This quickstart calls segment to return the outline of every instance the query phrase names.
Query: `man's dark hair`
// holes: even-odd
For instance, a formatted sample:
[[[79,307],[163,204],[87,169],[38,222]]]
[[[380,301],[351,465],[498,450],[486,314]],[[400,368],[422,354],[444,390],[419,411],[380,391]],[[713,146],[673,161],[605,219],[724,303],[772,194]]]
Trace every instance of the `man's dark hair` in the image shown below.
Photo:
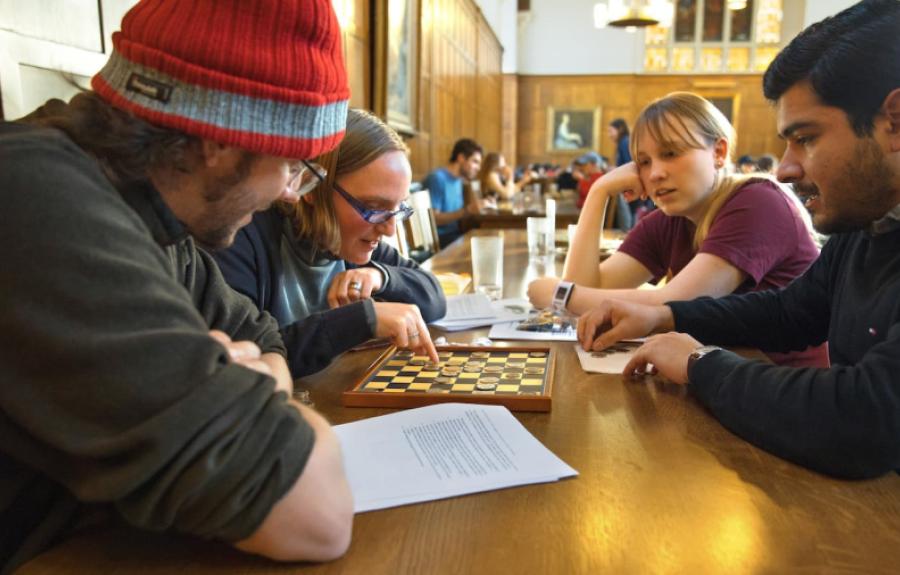
[[[454,145],[450,158],[450,163],[455,162],[460,154],[461,154],[467,159],[477,152],[478,153],[483,155],[483,148],[478,143],[471,139],[467,138],[464,138],[457,141]]]
[[[875,119],[888,93],[900,86],[900,0],[864,0],[835,15],[810,26],[803,31],[781,51],[765,72],[763,83],[765,97],[774,102],[799,81],[807,80],[825,105],[841,108],[846,114],[858,137],[872,134]]]
[[[625,136],[629,136],[629,130],[627,122],[622,118],[617,118],[612,120],[609,125],[617,130],[618,133],[617,140],[621,140]]]
[[[777,159],[773,155],[769,154],[762,154],[756,161],[756,165],[760,172],[771,172],[777,163]]]

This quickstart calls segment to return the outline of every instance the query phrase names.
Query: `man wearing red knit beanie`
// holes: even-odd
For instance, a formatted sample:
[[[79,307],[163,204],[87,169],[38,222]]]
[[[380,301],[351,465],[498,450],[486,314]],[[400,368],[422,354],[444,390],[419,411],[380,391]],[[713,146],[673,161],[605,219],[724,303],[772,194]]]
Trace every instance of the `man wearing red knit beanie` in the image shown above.
[[[237,230],[276,199],[295,200],[313,186],[302,161],[335,148],[343,136],[349,96],[337,22],[329,0],[194,1],[144,0],[126,14],[107,65],[92,80],[93,91],[79,94],[68,103],[52,100],[19,122],[0,124],[0,196],[4,205],[0,259],[5,265],[0,287],[0,438],[0,571],[8,572],[71,533],[90,516],[154,531],[168,531],[229,542],[241,549],[281,560],[327,560],[343,554],[350,542],[352,503],[335,435],[322,417],[291,399],[292,385],[276,323],[228,288],[209,256],[196,248],[229,246]]]

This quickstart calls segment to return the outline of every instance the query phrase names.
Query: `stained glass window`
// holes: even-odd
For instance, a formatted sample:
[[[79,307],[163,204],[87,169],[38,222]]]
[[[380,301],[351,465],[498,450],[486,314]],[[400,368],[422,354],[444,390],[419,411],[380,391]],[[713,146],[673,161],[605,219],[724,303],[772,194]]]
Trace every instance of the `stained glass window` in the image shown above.
[[[675,0],[675,11],[672,33],[659,26],[648,28],[645,33],[645,49],[644,68],[645,72],[712,73],[744,73],[764,71],[781,48],[782,0],[747,0],[745,8],[738,10],[729,9],[727,0]]]
[[[705,0],[703,14],[703,42],[721,42],[723,39],[724,17],[724,0]]]

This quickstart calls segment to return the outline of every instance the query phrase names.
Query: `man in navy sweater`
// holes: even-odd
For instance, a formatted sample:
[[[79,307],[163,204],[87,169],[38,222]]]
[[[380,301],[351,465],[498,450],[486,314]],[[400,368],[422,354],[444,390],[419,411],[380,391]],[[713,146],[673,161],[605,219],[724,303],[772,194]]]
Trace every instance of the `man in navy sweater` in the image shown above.
[[[684,384],[730,430],[767,451],[821,472],[845,478],[869,478],[900,469],[900,63],[900,3],[896,0],[865,0],[805,30],[778,55],[764,75],[764,95],[776,104],[778,129],[787,146],[776,175],[791,184],[810,210],[816,230],[832,236],[818,259],[803,276],[781,290],[671,303],[657,307],[611,302],[581,317],[579,339],[586,348],[601,349],[620,339],[657,332],[636,353],[624,373],[639,374],[651,367],[673,382]],[[763,350],[787,352],[828,340],[831,368],[787,368],[745,358],[708,344],[757,347]]]

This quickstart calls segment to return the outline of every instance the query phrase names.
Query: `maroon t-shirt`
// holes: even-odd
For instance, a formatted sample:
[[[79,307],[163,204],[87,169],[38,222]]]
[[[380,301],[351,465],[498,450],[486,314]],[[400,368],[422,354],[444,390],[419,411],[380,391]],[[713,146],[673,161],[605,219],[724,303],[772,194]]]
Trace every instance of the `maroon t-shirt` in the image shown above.
[[[734,292],[739,293],[783,287],[803,273],[818,256],[818,251],[800,215],[798,206],[773,183],[766,180],[755,180],[734,191],[721,207],[698,251],[694,251],[693,240],[696,226],[685,217],[665,215],[662,211],[656,210],[647,215],[630,231],[619,249],[636,259],[648,269],[656,281],[677,275],[697,253],[708,253],[722,258],[749,276]],[[767,354],[778,363],[792,365],[811,365],[828,366],[825,345],[802,352],[787,354]]]

